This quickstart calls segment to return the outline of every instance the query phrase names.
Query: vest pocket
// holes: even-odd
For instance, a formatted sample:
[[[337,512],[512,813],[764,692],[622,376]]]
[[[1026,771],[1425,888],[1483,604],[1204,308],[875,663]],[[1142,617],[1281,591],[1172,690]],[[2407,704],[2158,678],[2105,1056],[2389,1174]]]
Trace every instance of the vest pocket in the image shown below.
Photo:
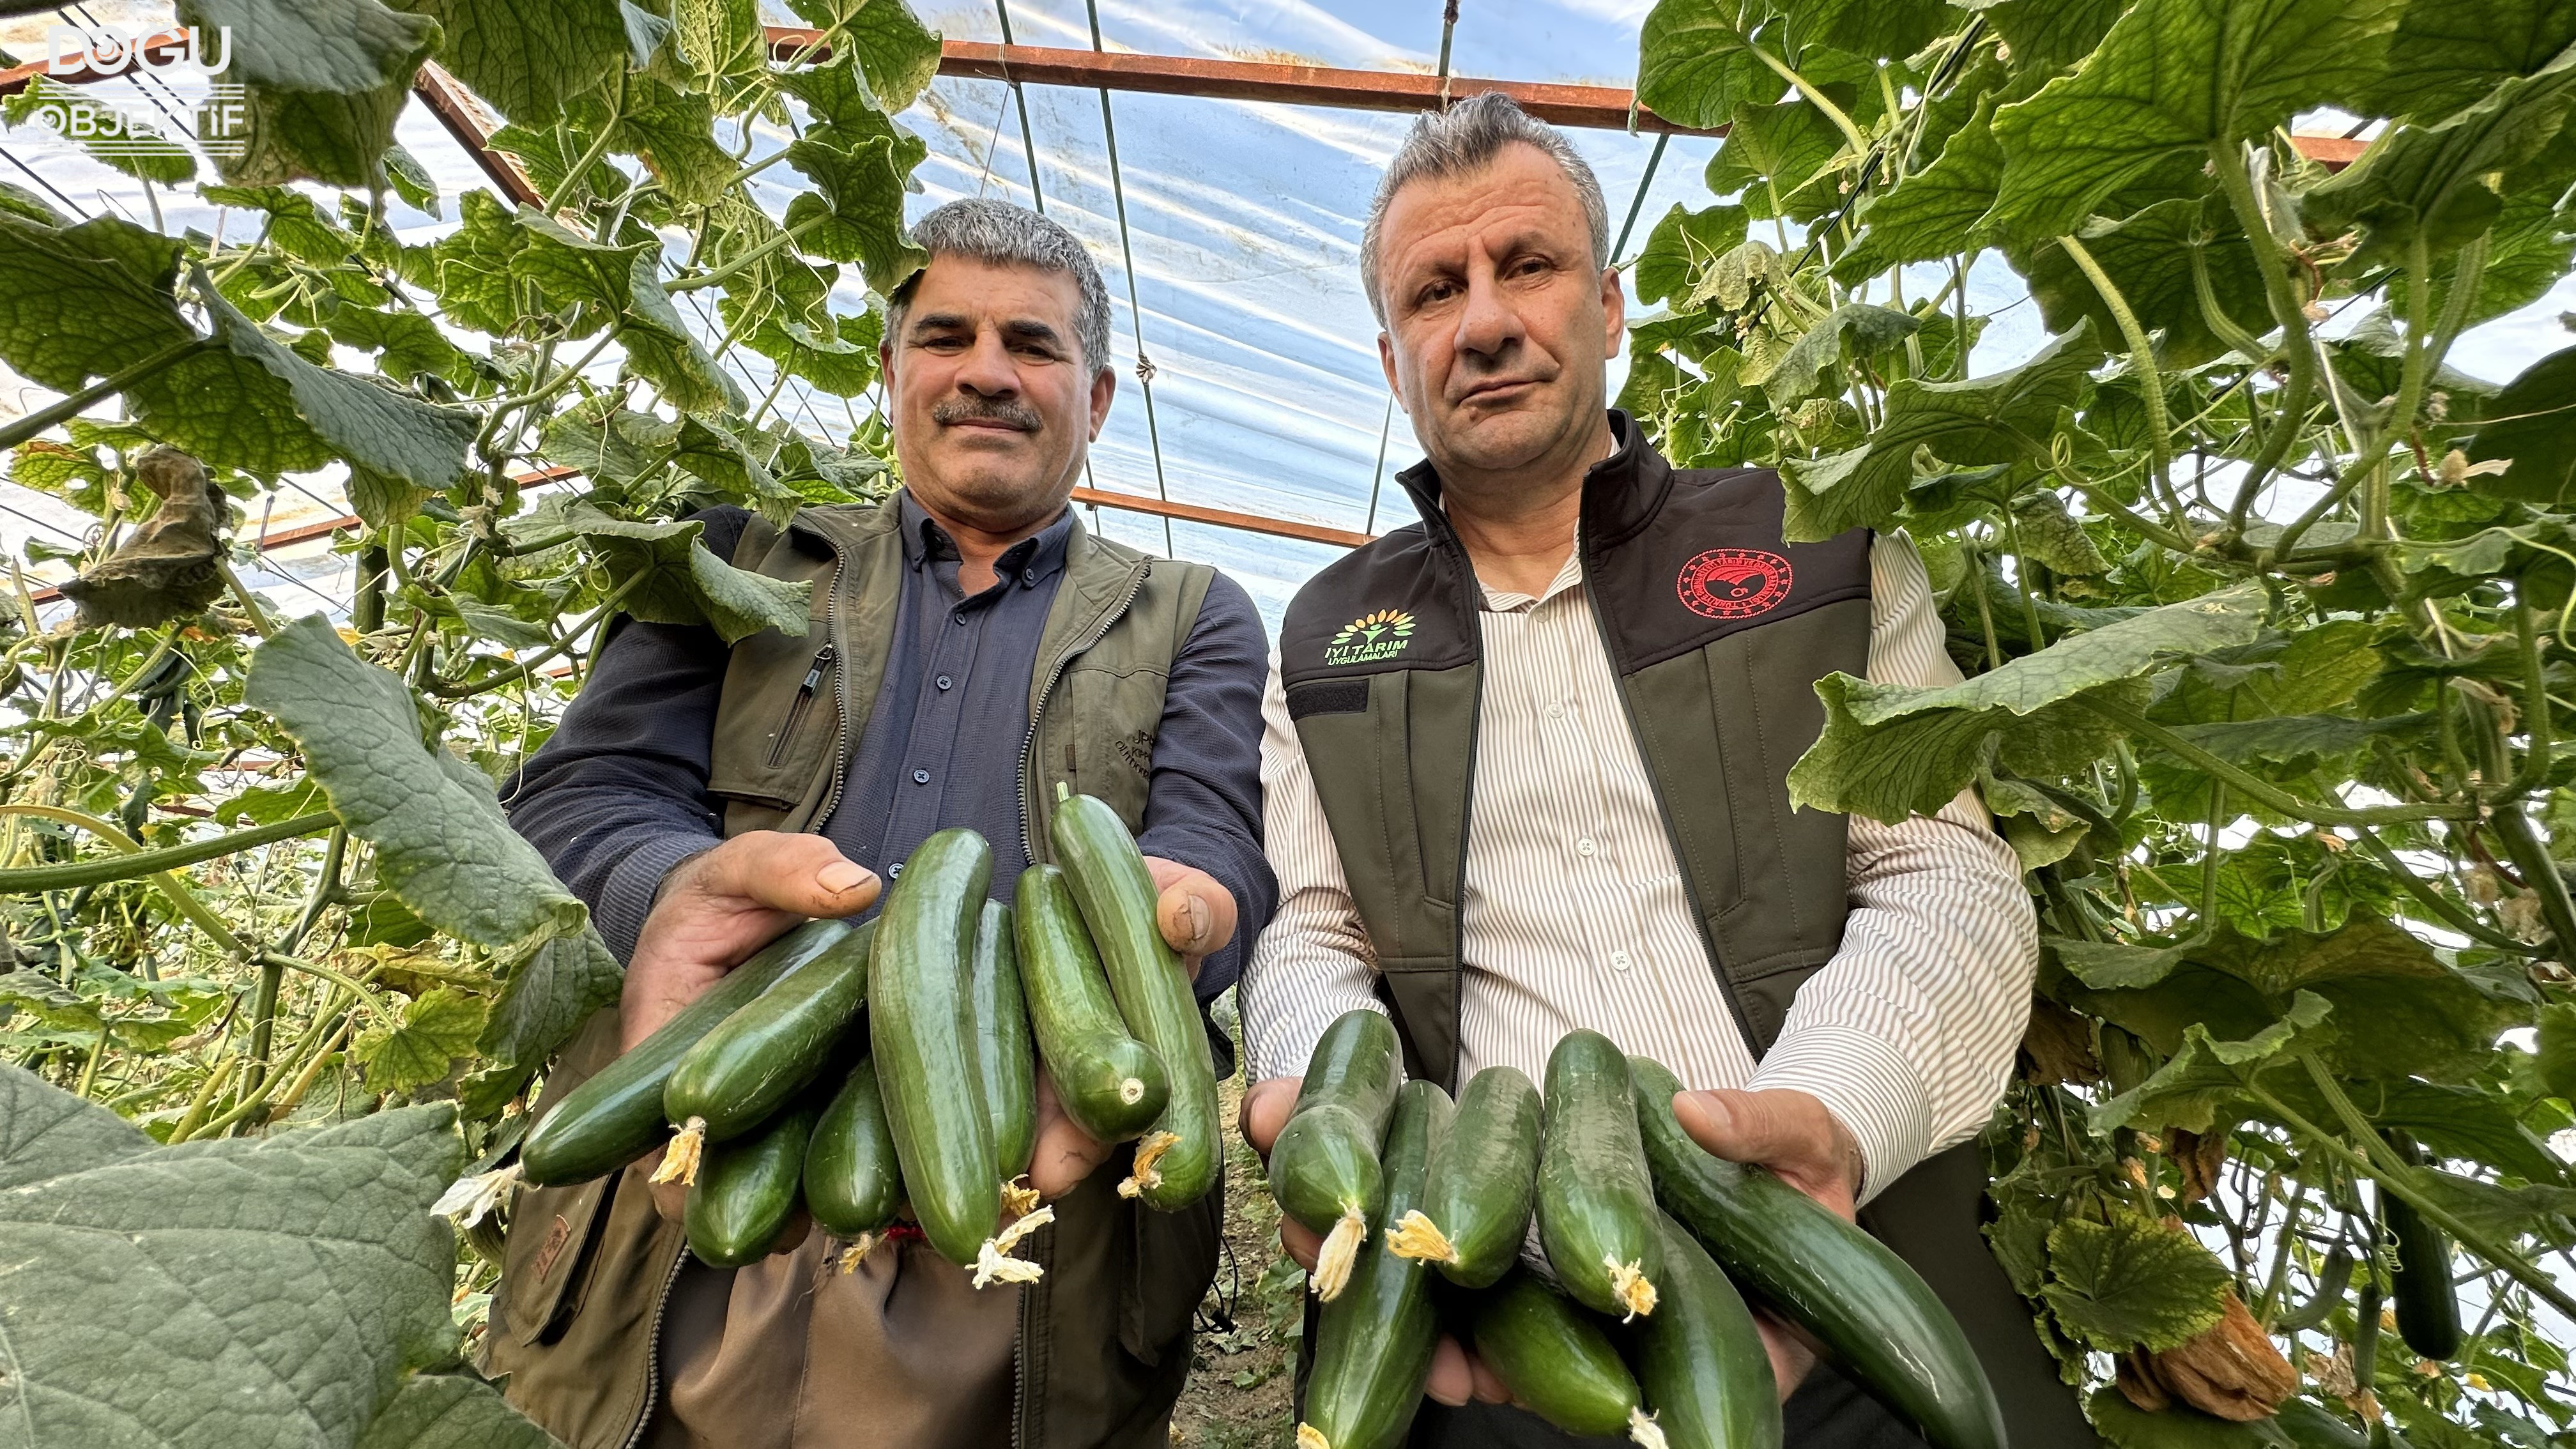
[[[821,689],[826,686],[834,671],[835,649],[827,642],[816,654],[789,707],[786,719],[776,732],[766,762],[773,769],[781,764],[791,743],[811,711]]]
[[[771,633],[745,639],[735,646],[719,700],[710,753],[709,792],[719,797],[786,809],[805,799],[820,775],[838,764],[829,757],[838,719],[841,660],[818,619],[801,638]]]
[[[608,1206],[624,1173],[622,1169],[590,1182],[556,1188],[524,1189],[512,1209],[512,1225],[505,1242],[501,1295],[503,1316],[510,1338],[520,1346],[555,1340],[577,1312]]]

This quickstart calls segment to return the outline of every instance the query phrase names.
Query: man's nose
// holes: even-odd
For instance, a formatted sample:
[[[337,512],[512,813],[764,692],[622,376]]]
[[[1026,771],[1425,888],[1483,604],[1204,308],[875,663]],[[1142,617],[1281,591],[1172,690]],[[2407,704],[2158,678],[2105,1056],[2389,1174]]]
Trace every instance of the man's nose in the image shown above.
[[[1478,271],[1468,277],[1465,304],[1459,315],[1456,343],[1459,352],[1490,358],[1501,356],[1525,339],[1525,329],[1516,308],[1492,271]]]
[[[978,336],[974,344],[961,360],[954,379],[960,388],[988,397],[1013,396],[1019,392],[1019,380],[1008,350],[997,335],[985,333]]]

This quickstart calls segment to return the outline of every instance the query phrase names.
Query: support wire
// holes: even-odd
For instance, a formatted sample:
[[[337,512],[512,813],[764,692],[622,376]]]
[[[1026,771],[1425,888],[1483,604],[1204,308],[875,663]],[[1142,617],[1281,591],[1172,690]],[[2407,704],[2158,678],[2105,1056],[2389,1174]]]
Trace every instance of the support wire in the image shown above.
[[[1138,359],[1136,370],[1143,396],[1159,500],[1169,502],[1164,462],[1159,443],[1159,433],[1152,382],[1156,370],[1145,351],[1135,267],[1109,91],[1105,86],[1099,90],[1107,152]],[[1094,53],[1105,53],[1097,10],[1097,0],[1085,0]],[[1163,517],[1167,556],[1176,556],[1170,516]]]
[[[1670,139],[1670,132],[1659,133],[1618,237],[1610,252],[1611,264],[1616,265],[1624,253],[1647,194]]]
[[[1375,534],[1375,520],[1385,477],[1385,467],[1393,413],[1395,409],[1395,396],[1390,389],[1383,421],[1373,484],[1364,532]]]

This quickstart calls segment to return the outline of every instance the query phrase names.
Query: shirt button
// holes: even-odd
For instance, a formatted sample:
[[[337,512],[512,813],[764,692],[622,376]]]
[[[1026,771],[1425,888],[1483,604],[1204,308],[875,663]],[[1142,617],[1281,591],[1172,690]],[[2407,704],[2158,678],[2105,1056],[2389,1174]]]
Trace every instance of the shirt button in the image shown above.
[[[929,782],[930,774],[926,769],[916,769],[912,774],[912,778],[917,785],[925,785]]]
[[[890,880],[899,878],[903,870],[903,862],[898,862],[890,866],[887,873]]]
[[[960,627],[965,627],[967,620],[962,612],[952,615],[954,624]]]
[[[942,691],[950,690],[953,681],[950,675],[942,674],[937,677],[935,682],[938,689]]]
[[[1551,702],[1545,709],[1546,717],[1553,719],[1562,718],[1566,711],[1564,704]]]
[[[1595,842],[1589,838],[1581,838],[1576,843],[1575,848],[1580,855],[1587,857],[1594,855],[1596,850]]]
[[[1610,963],[1614,969],[1623,972],[1630,968],[1630,960],[1628,954],[1624,952],[1612,952],[1609,958]]]

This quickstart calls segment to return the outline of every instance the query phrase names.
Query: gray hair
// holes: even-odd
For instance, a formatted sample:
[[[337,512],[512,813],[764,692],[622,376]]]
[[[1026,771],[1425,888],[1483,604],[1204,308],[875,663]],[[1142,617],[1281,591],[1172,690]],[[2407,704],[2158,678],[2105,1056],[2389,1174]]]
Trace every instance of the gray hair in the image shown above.
[[[1597,176],[1560,130],[1529,115],[1503,92],[1483,92],[1442,111],[1421,115],[1389,165],[1372,202],[1361,242],[1362,283],[1381,327],[1387,314],[1379,289],[1379,251],[1383,218],[1393,197],[1406,185],[1424,178],[1446,179],[1473,174],[1491,165],[1505,146],[1517,143],[1532,146],[1556,162],[1573,185],[1585,213],[1596,270],[1609,266],[1610,237],[1606,203]]]
[[[1034,211],[994,198],[963,198],[934,208],[911,227],[912,240],[933,258],[952,254],[999,266],[1022,266],[1069,276],[1076,282],[1080,300],[1075,322],[1080,349],[1093,374],[1111,369],[1109,297],[1100,273],[1084,246],[1060,224]],[[896,286],[888,300],[887,335],[890,342],[898,337],[922,273],[916,272]]]

